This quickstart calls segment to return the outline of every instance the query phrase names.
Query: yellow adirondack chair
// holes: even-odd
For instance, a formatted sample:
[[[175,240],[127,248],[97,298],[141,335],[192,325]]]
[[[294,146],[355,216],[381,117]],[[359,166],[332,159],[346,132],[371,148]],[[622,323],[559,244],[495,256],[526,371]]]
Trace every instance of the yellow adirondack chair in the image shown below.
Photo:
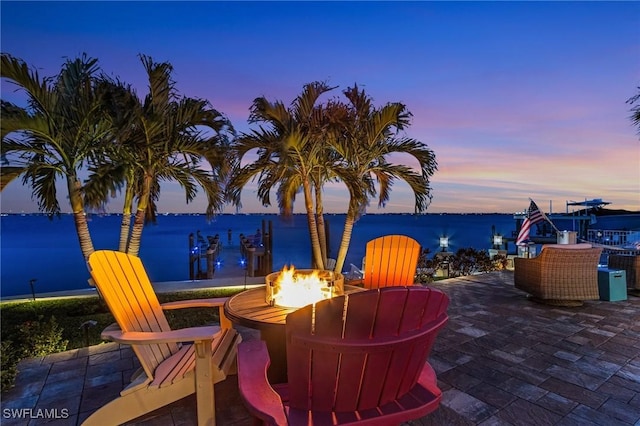
[[[363,262],[362,279],[357,281],[362,281],[363,286],[368,289],[375,289],[390,286],[405,286],[414,284],[417,264],[420,253],[420,244],[415,240],[405,235],[387,235],[369,241],[366,246],[366,254]]]
[[[226,298],[206,299],[173,302],[160,305],[140,259],[122,252],[110,251],[96,251],[89,258],[89,268],[94,282],[117,322],[102,332],[102,338],[130,345],[141,364],[141,369],[132,377],[131,382],[121,393],[120,397],[102,407],[92,414],[83,424],[92,425],[120,424],[178,400],[196,392],[198,425],[215,425],[215,411],[214,384],[225,379],[227,375],[236,373],[237,346],[241,339],[240,335],[233,329],[229,320],[224,317],[223,306]],[[194,308],[192,307],[218,307],[220,312],[220,326],[208,326],[171,330],[162,309]]]

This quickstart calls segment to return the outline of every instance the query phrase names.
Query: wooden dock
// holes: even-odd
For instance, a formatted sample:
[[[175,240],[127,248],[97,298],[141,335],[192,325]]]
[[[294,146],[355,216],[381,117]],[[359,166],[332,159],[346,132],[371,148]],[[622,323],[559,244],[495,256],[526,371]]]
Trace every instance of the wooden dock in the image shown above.
[[[229,233],[226,244],[219,234],[203,237],[198,230],[197,235],[189,234],[189,280],[213,279],[215,275],[226,277],[237,277],[245,275],[249,277],[265,276],[272,272],[273,264],[273,250],[272,239],[273,231],[272,222],[262,220],[262,231],[258,230],[255,235],[248,235],[240,234],[236,242]]]

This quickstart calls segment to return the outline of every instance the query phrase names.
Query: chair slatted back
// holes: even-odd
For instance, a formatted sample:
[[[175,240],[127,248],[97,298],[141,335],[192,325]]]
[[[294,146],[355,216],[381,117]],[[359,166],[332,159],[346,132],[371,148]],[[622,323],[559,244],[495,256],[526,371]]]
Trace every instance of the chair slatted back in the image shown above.
[[[98,289],[122,331],[127,332],[133,331],[142,332],[162,332],[171,330],[166,318],[140,259],[122,252],[102,250],[91,254],[88,262],[91,275]],[[179,350],[179,345],[172,343],[168,344],[131,345],[134,351],[146,373],[148,378],[152,378],[156,367],[164,360]]]
[[[365,288],[372,289],[390,286],[400,286],[413,285],[420,251],[420,246],[417,241],[407,236],[401,235],[388,235],[369,241],[366,246],[366,253],[364,265],[364,277],[363,284]]]
[[[423,287],[392,287],[349,294],[309,305],[288,315],[286,323],[288,382],[291,408],[304,410],[345,412],[370,410],[402,397],[415,385],[430,352],[437,333],[447,320],[448,297],[440,291]]]

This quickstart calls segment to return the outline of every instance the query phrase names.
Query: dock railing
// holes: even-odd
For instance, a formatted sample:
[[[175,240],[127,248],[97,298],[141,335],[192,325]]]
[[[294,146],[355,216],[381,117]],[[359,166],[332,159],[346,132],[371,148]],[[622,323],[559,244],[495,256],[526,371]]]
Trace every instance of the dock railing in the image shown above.
[[[640,243],[640,231],[614,230],[604,230],[590,229],[587,233],[587,240],[590,242],[596,243],[600,245],[615,247],[622,247],[629,246],[636,243]]]
[[[220,239],[218,233],[214,236],[207,236],[206,240],[202,237],[198,231],[198,237],[197,241],[192,232],[189,236],[189,280],[212,279],[215,271],[215,261],[218,257],[220,253],[221,247]],[[206,261],[204,270],[201,263],[202,258]]]
[[[608,257],[609,254],[617,254],[640,255],[640,231],[616,230],[605,230],[591,229],[587,231],[587,241],[595,246],[603,248],[603,256]]]

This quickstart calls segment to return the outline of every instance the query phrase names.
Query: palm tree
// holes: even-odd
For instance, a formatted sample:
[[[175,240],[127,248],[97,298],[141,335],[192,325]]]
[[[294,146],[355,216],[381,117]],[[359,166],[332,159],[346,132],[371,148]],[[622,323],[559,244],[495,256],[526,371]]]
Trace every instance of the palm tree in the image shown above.
[[[334,135],[330,140],[334,149],[341,157],[341,165],[336,165],[333,169],[348,188],[350,195],[344,230],[336,261],[335,271],[340,272],[343,268],[350,241],[354,223],[365,212],[371,198],[377,197],[379,206],[384,206],[389,199],[392,186],[396,180],[404,180],[414,192],[415,201],[414,212],[419,213],[426,211],[431,199],[430,178],[437,169],[435,154],[423,143],[399,134],[410,124],[411,114],[402,103],[389,103],[380,108],[373,107],[371,98],[356,86],[342,92],[350,103],[342,105],[337,104],[332,108],[333,114],[338,114],[342,117],[341,124],[334,128]],[[390,156],[397,153],[407,154],[415,158],[421,168],[419,173],[407,166],[390,162]]]
[[[317,105],[319,97],[333,88],[322,82],[314,82],[304,86],[303,91],[287,109],[281,101],[271,103],[264,97],[255,98],[250,111],[249,123],[266,123],[266,127],[261,126],[256,130],[241,135],[234,144],[235,156],[241,161],[248,153],[257,151],[257,158],[254,162],[238,168],[233,174],[228,186],[229,196],[237,206],[241,206],[240,193],[248,182],[258,179],[258,196],[263,205],[267,206],[271,204],[270,193],[275,187],[280,211],[284,216],[292,214],[296,194],[302,189],[312,250],[312,261],[315,267],[324,268],[324,259],[322,245],[326,245],[319,235],[315,212],[322,212],[320,199],[316,199],[316,210],[314,206],[314,194],[319,194],[316,190],[321,184],[318,180],[318,169],[324,156],[323,152],[325,148],[318,136],[323,117],[322,108]]]
[[[630,117],[630,118],[634,126],[638,127],[638,132],[640,135],[640,101],[640,86],[637,86],[638,93],[633,96],[625,102],[631,105],[638,103],[631,108],[632,115]]]
[[[27,94],[28,106],[24,109],[7,102],[2,102],[2,159],[11,165],[7,171],[4,167],[2,189],[11,180],[21,176],[24,185],[29,185],[40,210],[52,216],[61,213],[56,186],[57,179],[62,178],[66,181],[68,199],[74,216],[76,230],[83,256],[87,258],[94,250],[85,214],[80,175],[83,168],[94,155],[101,141],[109,136],[109,123],[102,119],[100,107],[100,98],[96,90],[95,77],[99,70],[97,60],[83,56],[74,60],[67,60],[56,77],[42,78],[23,61],[8,54],[1,55],[0,75],[16,85]]]
[[[3,100],[1,102],[1,111],[0,115],[3,122],[1,128],[1,137],[4,142],[5,136],[14,130],[9,129],[8,123],[24,120],[28,118],[27,112],[23,109]],[[7,185],[22,174],[25,169],[25,166],[12,166],[5,152],[5,145],[3,142],[1,156],[2,166],[2,172],[0,175],[0,191],[4,189]]]
[[[187,204],[194,199],[200,186],[208,198],[207,213],[209,217],[224,206],[224,184],[228,173],[234,163],[228,155],[228,134],[234,132],[229,120],[203,100],[185,97],[179,99],[171,75],[173,68],[169,63],[156,63],[149,57],[141,55],[141,60],[149,78],[149,93],[141,102],[131,87],[116,81],[104,81],[103,86],[106,93],[104,105],[114,127],[114,140],[106,151],[107,157],[92,169],[86,190],[92,204],[98,204],[104,200],[108,192],[124,191],[123,217],[121,227],[119,250],[134,255],[138,254],[144,222],[155,221],[156,203],[160,197],[160,181],[177,181],[185,191]],[[132,230],[130,221],[134,200],[138,201]],[[210,170],[203,168],[203,160],[208,161]]]
[[[130,86],[118,81],[113,81],[103,76],[99,83],[99,89],[102,94],[102,106],[104,114],[110,121],[112,129],[112,138],[103,145],[100,157],[94,163],[89,165],[89,177],[85,183],[83,189],[86,205],[91,208],[101,210],[106,206],[110,198],[114,197],[124,189],[122,214],[119,243],[119,251],[126,252],[129,238],[131,223],[131,210],[135,196],[134,177],[135,157],[129,149],[123,148],[124,142],[133,138],[137,129],[135,125],[135,115],[139,102],[134,90]]]

